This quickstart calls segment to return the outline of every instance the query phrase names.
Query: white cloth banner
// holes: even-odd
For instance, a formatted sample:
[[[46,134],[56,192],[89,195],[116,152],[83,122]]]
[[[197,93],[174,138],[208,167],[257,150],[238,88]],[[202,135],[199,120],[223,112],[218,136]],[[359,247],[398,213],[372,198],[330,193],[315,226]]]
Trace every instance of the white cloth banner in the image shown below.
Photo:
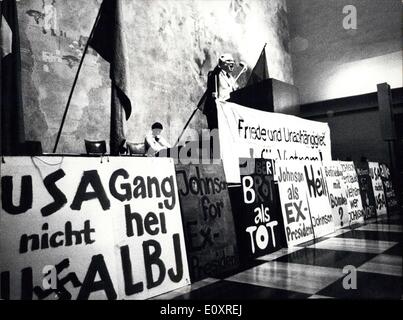
[[[112,157],[100,163],[100,158],[70,157],[7,157],[1,167],[0,256],[0,299],[144,299],[190,284],[176,179],[173,160],[165,158],[144,158]]]
[[[381,169],[378,162],[368,162],[369,170],[369,174],[371,178],[374,195],[375,199],[377,216],[386,215],[387,213],[386,203],[386,199],[383,187],[383,185],[381,177]]]
[[[245,107],[229,102],[217,102],[219,130],[220,150],[227,181],[231,183],[240,183],[239,158],[264,158],[278,160],[304,160],[308,161],[325,160],[331,161],[331,153],[330,130],[327,123],[318,122],[304,119],[294,116],[257,110]]]

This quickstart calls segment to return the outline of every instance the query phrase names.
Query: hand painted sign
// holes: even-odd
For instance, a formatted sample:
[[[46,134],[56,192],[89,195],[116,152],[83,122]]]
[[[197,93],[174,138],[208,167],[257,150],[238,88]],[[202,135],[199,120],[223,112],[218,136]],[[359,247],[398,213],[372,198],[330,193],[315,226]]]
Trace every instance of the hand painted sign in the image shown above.
[[[341,165],[338,161],[329,161],[323,163],[323,170],[326,180],[328,188],[329,194],[329,200],[332,211],[335,228],[341,228],[349,225],[348,204],[347,200],[346,187],[344,183],[343,177],[343,173]]]
[[[321,162],[304,162],[303,167],[307,189],[307,195],[310,214],[315,238],[319,238],[335,231],[335,229],[332,211],[328,199],[329,193]]]
[[[386,203],[386,199],[384,191],[383,186],[381,175],[381,170],[378,162],[368,162],[369,170],[369,174],[371,178],[374,195],[376,203],[376,208],[377,216],[385,215],[387,214]]]
[[[364,220],[372,218],[376,216],[376,206],[375,199],[373,191],[371,179],[369,173],[368,162],[363,163],[355,164],[360,189],[361,197],[364,213]]]
[[[340,161],[341,168],[343,173],[343,177],[344,183],[346,187],[347,193],[348,212],[349,220],[349,225],[351,225],[364,222],[364,212],[362,204],[361,195],[358,180],[358,178],[353,161]]]
[[[242,192],[241,199],[237,200],[242,202],[240,210],[234,213],[237,230],[240,240],[239,246],[242,257],[255,258],[278,250],[286,245],[285,240],[283,223],[281,213],[276,194],[273,173],[273,164],[271,160],[263,159],[240,159],[241,173],[241,186]],[[245,167],[244,164],[252,164]],[[248,168],[253,169],[248,172]]]
[[[0,257],[0,299],[144,299],[190,284],[178,196],[172,159],[128,158],[118,158],[110,157],[109,162],[100,163],[99,158],[53,157],[7,157],[1,168]]]
[[[213,164],[209,165],[182,165],[178,164],[176,167],[176,173],[178,184],[179,194],[183,218],[190,273],[192,281],[196,281],[208,277],[216,277],[223,273],[236,269],[239,265],[239,259],[233,218],[227,185],[222,165]]]
[[[399,205],[397,196],[393,186],[390,170],[386,164],[380,163],[380,165],[381,179],[383,184],[386,200],[386,204],[388,212],[389,213],[395,212],[399,212]]]
[[[275,177],[278,182],[282,213],[283,217],[286,240],[289,247],[297,245],[314,239],[314,230],[312,225],[307,194],[308,193],[304,170],[303,166],[300,162],[291,160],[275,160]]]
[[[331,160],[330,129],[326,123],[313,121],[304,119],[294,116],[277,113],[266,112],[245,107],[233,103],[225,102],[221,102],[217,104],[218,115],[220,146],[220,151],[228,183],[240,183],[240,176],[238,163],[238,159],[243,157],[262,158],[284,160],[299,160],[312,161]]]

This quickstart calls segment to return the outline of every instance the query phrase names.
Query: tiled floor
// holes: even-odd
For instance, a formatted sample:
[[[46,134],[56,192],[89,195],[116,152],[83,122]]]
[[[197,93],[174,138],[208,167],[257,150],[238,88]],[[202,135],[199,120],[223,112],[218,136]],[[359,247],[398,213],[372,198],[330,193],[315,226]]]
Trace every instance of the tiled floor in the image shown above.
[[[403,299],[402,266],[403,240],[402,215],[396,215],[389,218],[385,216],[377,220],[373,219],[365,224],[341,229],[330,235],[294,248],[285,248],[271,254],[259,258],[253,266],[223,279],[215,279],[209,278],[172,292],[157,297],[154,299],[201,300],[229,300],[296,299],[323,299],[327,298],[348,299]],[[345,289],[347,283],[353,286],[351,268],[355,268],[356,276],[356,289]]]

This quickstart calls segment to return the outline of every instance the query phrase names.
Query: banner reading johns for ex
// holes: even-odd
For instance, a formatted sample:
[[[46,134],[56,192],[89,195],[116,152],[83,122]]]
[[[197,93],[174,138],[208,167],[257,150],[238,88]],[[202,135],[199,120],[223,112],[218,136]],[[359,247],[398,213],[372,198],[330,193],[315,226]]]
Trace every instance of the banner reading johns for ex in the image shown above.
[[[289,115],[261,111],[241,106],[233,103],[225,102],[220,102],[217,104],[218,110],[218,115],[221,159],[222,158],[227,181],[231,183],[240,183],[240,175],[238,163],[238,159],[243,157],[262,158],[280,160],[301,160],[312,161],[331,160],[331,153],[330,130],[327,123],[312,121]]]

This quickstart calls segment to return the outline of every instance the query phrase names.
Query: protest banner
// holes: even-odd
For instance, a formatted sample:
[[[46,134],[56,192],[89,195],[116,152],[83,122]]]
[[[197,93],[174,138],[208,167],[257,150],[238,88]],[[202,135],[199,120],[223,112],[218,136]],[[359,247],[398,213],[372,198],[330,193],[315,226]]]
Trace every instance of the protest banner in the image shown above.
[[[378,217],[382,216],[387,214],[386,203],[386,199],[384,191],[383,186],[381,175],[381,169],[378,162],[368,162],[369,170],[369,174],[371,178],[372,186],[376,204],[376,212]]]
[[[240,158],[241,176],[241,199],[236,200],[241,202],[240,210],[234,210],[234,218],[239,240],[239,245],[241,258],[252,259],[278,250],[286,245],[284,230],[283,221],[278,200],[278,195],[275,189],[273,166],[272,160]]]
[[[335,231],[335,227],[334,223],[332,210],[329,201],[329,194],[321,162],[315,162],[302,162],[307,188],[308,207],[311,217],[312,225],[314,229],[314,237],[319,238]]]
[[[398,213],[400,209],[399,208],[398,198],[396,194],[396,192],[393,186],[391,173],[387,165],[383,163],[380,163],[381,175],[381,179],[383,184],[386,200],[386,204],[387,210],[389,214],[394,213]]]
[[[112,158],[102,162],[99,158],[69,157],[6,157],[1,169],[0,256],[0,299],[144,299],[190,284],[173,161],[169,159],[127,158]]]
[[[346,226],[348,226],[349,222],[348,208],[347,197],[347,192],[346,187],[344,183],[342,170],[341,165],[338,161],[328,161],[323,163],[324,172],[329,192],[329,201],[331,206],[335,228],[337,229]]]
[[[239,267],[239,258],[234,223],[228,191],[222,164],[186,165],[177,164],[175,167],[178,184],[180,202],[181,206],[188,258],[189,268],[192,282],[208,277],[216,277]]]
[[[278,182],[280,200],[282,213],[284,224],[285,235],[288,247],[294,246],[314,239],[314,231],[311,220],[307,195],[308,194],[307,185],[305,180],[304,167],[299,161],[289,160],[275,160],[275,177]]]
[[[354,163],[351,161],[339,161],[343,174],[343,180],[346,187],[347,193],[348,214],[349,220],[348,224],[353,225],[357,223],[364,223],[364,212],[362,204],[361,194],[359,185],[358,178]]]
[[[355,165],[360,189],[361,197],[364,213],[364,220],[367,220],[371,218],[376,217],[376,204],[374,195],[372,185],[371,179],[369,175],[369,171],[368,162],[362,163],[356,163]]]
[[[301,160],[312,161],[331,160],[331,154],[330,131],[327,123],[306,120],[298,117],[284,114],[267,112],[245,107],[229,102],[217,102],[219,130],[220,152],[227,180],[230,183],[240,183],[240,176],[238,162],[238,158],[262,158],[280,160]]]

